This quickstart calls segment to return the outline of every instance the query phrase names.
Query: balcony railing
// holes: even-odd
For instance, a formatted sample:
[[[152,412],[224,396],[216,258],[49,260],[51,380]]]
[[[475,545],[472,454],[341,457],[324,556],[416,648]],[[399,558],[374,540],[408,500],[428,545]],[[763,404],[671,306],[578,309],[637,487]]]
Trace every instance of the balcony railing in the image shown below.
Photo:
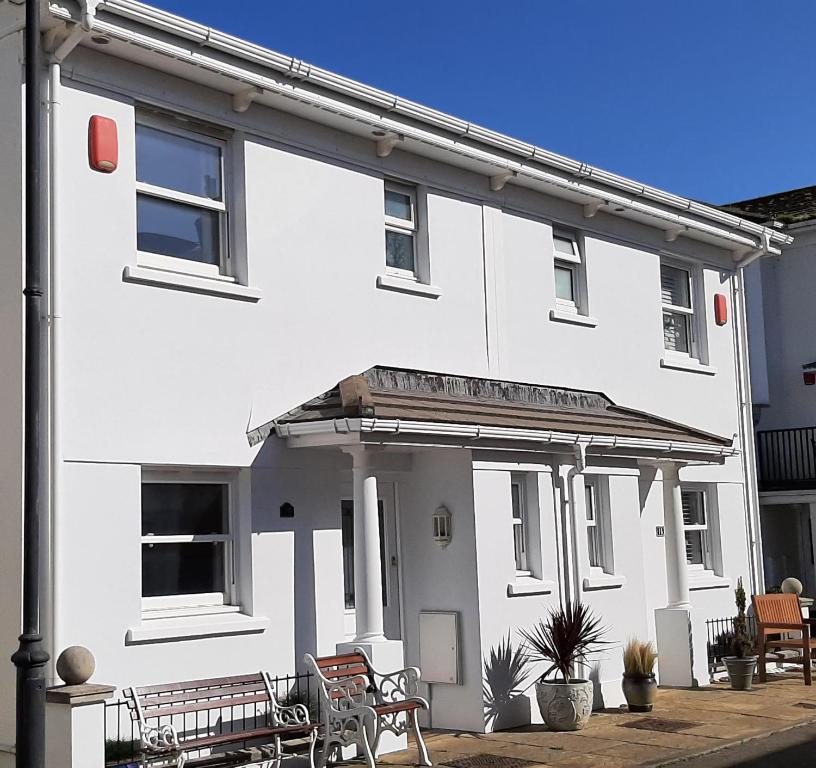
[[[809,489],[816,489],[816,427],[761,431],[757,433],[757,457],[759,489],[763,491]]]

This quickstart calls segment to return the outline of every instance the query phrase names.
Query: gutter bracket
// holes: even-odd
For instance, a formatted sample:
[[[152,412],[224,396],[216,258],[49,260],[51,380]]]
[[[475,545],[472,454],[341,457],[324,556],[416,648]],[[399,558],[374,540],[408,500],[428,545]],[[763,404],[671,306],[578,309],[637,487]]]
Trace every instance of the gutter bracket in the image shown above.
[[[517,172],[507,169],[497,174],[490,176],[489,182],[491,191],[498,192],[502,191],[509,180],[517,176]]]
[[[687,231],[687,227],[683,226],[681,227],[673,227],[666,230],[664,234],[664,238],[666,242],[675,242],[681,234],[683,234]]]
[[[254,100],[263,94],[263,91],[260,87],[254,86],[232,95],[232,110],[238,113],[243,113],[247,111]]]
[[[771,235],[770,231],[766,228],[761,233],[759,246],[755,249],[735,251],[735,269],[743,268],[757,260],[772,253],[771,245],[770,241]]]
[[[583,473],[586,468],[586,452],[587,444],[584,442],[577,442],[573,448],[576,464],[576,468],[579,473]]]
[[[602,207],[608,203],[604,200],[598,200],[585,204],[583,207],[583,214],[584,218],[593,218]]]
[[[377,140],[376,145],[376,153],[378,158],[387,158],[391,153],[393,149],[396,145],[404,140],[404,136],[400,134],[393,134]]]

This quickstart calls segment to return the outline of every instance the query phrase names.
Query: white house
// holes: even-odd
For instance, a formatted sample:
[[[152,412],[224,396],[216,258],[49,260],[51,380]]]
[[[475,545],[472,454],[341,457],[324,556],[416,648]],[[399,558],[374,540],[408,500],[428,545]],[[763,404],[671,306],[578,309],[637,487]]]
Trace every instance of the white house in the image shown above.
[[[808,596],[816,595],[816,572],[814,568],[816,525],[816,386],[816,307],[812,299],[812,287],[816,282],[816,187],[807,187],[731,204],[727,209],[791,234],[796,240],[786,251],[784,259],[766,259],[746,270],[751,371],[757,438],[757,454],[766,587],[778,587],[783,579],[790,576],[800,579]]]
[[[612,642],[591,668],[598,703],[620,703],[620,645],[630,635],[658,639],[663,683],[707,682],[704,619],[732,615],[734,581],[762,585],[740,265],[790,243],[785,233],[563,157],[130,0],[58,0],[47,7],[49,172],[50,232],[48,446],[50,467],[44,631],[53,656],[68,645],[86,645],[97,656],[96,680],[120,687],[268,669],[275,674],[299,670],[304,652],[327,654],[346,642],[364,643],[383,667],[450,655],[427,687],[433,726],[484,731],[483,662],[496,645],[561,601],[585,601],[604,619]],[[0,263],[0,532],[2,648],[15,650],[20,604],[22,313],[21,6],[0,1],[0,219],[4,255]],[[13,741],[13,666],[0,666],[0,743]],[[453,615],[455,632],[435,634],[433,615]],[[531,717],[527,698],[505,723]]]

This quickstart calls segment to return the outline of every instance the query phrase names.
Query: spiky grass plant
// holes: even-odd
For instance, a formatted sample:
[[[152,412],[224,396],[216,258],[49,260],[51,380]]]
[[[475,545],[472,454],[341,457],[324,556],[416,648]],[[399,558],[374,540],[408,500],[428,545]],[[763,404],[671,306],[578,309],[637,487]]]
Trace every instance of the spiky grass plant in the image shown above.
[[[653,676],[654,672],[654,667],[657,657],[657,653],[652,641],[644,642],[634,638],[630,638],[625,646],[623,659],[624,663],[624,674],[628,677],[637,677],[644,678]]]
[[[560,606],[550,610],[546,620],[540,620],[529,629],[521,629],[520,633],[525,641],[527,657],[530,661],[548,663],[549,666],[539,679],[543,681],[551,672],[556,671],[564,682],[569,682],[575,665],[584,663],[587,655],[596,647],[605,643],[603,638],[607,630],[602,625],[600,619],[593,615],[591,609],[579,602],[565,606]]]

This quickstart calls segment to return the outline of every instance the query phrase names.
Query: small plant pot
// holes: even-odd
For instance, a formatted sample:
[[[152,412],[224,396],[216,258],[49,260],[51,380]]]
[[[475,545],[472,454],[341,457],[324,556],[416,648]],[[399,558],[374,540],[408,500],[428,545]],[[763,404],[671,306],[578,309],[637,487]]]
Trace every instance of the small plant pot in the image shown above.
[[[755,671],[757,660],[757,656],[752,656],[743,658],[731,657],[725,657],[723,658],[728,674],[732,690],[751,690],[753,678]]]
[[[623,674],[622,688],[630,712],[652,712],[654,701],[656,696],[657,684],[654,673],[647,676]]]
[[[536,696],[541,715],[548,728],[555,731],[573,731],[583,729],[591,715],[594,693],[594,687],[592,681],[570,678],[569,682],[547,681],[539,681],[536,685]]]

